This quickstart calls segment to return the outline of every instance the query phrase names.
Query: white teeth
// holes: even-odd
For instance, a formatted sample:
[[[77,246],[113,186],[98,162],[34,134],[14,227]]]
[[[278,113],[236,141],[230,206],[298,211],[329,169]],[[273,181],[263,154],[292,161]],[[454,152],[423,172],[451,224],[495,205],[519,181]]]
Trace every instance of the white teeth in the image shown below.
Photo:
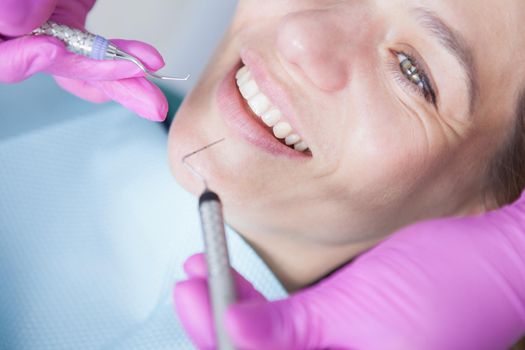
[[[270,127],[272,127],[276,125],[279,121],[282,115],[282,113],[277,109],[270,109],[270,110],[263,114],[261,118],[266,125]]]
[[[259,91],[258,87],[254,80],[250,80],[239,86],[239,90],[242,96],[247,100],[248,100],[257,94]]]
[[[244,66],[238,70],[236,74],[236,78],[237,80],[241,78],[240,77],[249,71],[247,67],[245,66]]]
[[[251,80],[251,73],[248,69],[247,71],[239,75],[239,76],[237,79],[238,85],[241,85],[250,80]]]
[[[258,93],[253,97],[249,99],[248,98],[248,103],[253,112],[258,116],[261,116],[270,108],[271,104],[269,100],[264,94],[260,93]]]
[[[287,136],[292,132],[292,128],[289,123],[281,121],[282,122],[277,123],[273,128],[273,132],[276,138],[283,139]]]
[[[295,134],[291,134],[287,136],[286,135],[285,142],[288,146],[293,145],[299,142],[300,140],[300,139],[299,135]]]
[[[302,141],[294,145],[294,149],[300,152],[302,152],[309,148],[308,147],[305,142]]]
[[[273,105],[266,95],[259,91],[259,87],[253,78],[251,73],[248,67],[244,66],[237,71],[236,75],[237,85],[241,94],[254,114],[260,117],[265,124],[272,129],[274,135],[277,139],[284,140],[287,145],[300,152],[306,151],[309,147],[292,128],[288,122],[281,120],[282,114],[280,110]]]

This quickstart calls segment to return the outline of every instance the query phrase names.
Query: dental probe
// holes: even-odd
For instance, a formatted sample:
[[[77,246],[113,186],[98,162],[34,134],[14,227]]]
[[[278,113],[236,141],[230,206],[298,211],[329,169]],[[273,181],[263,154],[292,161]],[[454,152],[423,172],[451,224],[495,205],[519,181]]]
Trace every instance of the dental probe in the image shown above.
[[[145,73],[150,77],[165,80],[185,81],[191,76],[189,75],[183,78],[179,77],[172,77],[159,75],[147,69],[139,59],[119,49],[117,46],[107,39],[98,35],[72,28],[66,25],[55,23],[57,22],[48,21],[31,33],[34,35],[46,35],[54,37],[60,40],[66,44],[66,48],[71,52],[90,58],[98,60],[108,60],[119,59],[131,61],[135,64]]]
[[[236,301],[236,294],[234,282],[231,272],[222,211],[222,205],[218,195],[209,189],[205,178],[193,167],[187,161],[188,158],[223,141],[224,138],[205,146],[184,156],[182,159],[183,164],[198,178],[203,182],[205,188],[199,199],[199,209],[202,229],[205,247],[205,252],[208,270],[208,286],[211,299],[214,321],[216,333],[217,349],[222,350],[235,350],[229,338],[225,328],[224,318],[224,314],[228,306],[232,304]]]

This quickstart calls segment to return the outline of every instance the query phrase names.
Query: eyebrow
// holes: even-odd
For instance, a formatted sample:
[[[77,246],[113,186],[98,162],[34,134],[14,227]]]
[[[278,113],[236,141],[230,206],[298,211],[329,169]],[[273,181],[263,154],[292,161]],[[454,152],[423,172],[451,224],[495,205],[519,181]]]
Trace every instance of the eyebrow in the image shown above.
[[[476,72],[473,53],[460,33],[454,30],[448,25],[432,11],[426,8],[417,7],[411,11],[416,17],[417,21],[423,26],[429,34],[433,37],[457,59],[465,72],[466,76],[466,81],[469,98],[469,114],[473,110],[478,94],[479,87],[476,78]]]

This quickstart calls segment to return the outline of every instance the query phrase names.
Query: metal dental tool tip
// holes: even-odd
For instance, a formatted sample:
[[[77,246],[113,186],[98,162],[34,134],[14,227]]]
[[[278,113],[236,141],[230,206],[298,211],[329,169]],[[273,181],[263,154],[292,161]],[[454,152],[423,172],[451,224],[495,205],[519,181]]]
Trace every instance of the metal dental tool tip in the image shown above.
[[[120,50],[115,47],[115,57],[119,59],[126,60],[133,62],[135,64],[143,71],[149,76],[155,78],[163,80],[184,81],[188,80],[190,76],[189,74],[185,77],[184,78],[180,77],[174,77],[159,75],[154,72],[148,70],[137,58],[126,53]]]
[[[107,39],[101,36],[75,29],[68,26],[51,21],[48,21],[31,33],[33,35],[46,35],[54,37],[65,43],[67,50],[74,53],[90,58],[98,60],[106,60],[119,59],[131,61],[135,64],[149,77],[165,80],[186,81],[190,76],[182,77],[174,77],[159,75],[147,69],[139,59],[132,55],[121,50]]]
[[[208,190],[208,186],[205,178],[192,166],[187,161],[188,158],[215,145],[225,140],[225,138],[222,138],[196,150],[186,155],[182,158],[182,163],[198,178],[202,181],[205,187],[205,191]]]
[[[229,338],[225,328],[224,314],[228,306],[232,304],[236,301],[236,294],[234,281],[231,271],[226,239],[224,222],[222,212],[222,205],[219,196],[214,192],[209,189],[205,177],[186,161],[188,158],[225,140],[222,138],[184,156],[182,159],[183,164],[198,178],[202,181],[205,187],[203,192],[199,198],[199,209],[205,248],[208,271],[208,282],[217,340],[218,350],[234,350],[234,346]]]

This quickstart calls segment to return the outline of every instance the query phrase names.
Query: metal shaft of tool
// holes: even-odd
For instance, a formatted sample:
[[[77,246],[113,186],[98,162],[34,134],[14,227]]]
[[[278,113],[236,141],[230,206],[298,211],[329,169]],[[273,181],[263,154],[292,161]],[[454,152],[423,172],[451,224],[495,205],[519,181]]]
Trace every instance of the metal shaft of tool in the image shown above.
[[[195,177],[199,179],[204,185],[204,191],[199,198],[199,210],[203,235],[208,271],[208,286],[214,320],[216,335],[217,349],[222,350],[234,350],[234,347],[226,331],[224,320],[225,312],[229,305],[233,304],[237,298],[234,281],[231,270],[226,238],[224,222],[222,211],[222,205],[218,195],[209,189],[207,181],[203,175],[186,160],[191,157],[223,141],[224,137],[196,150],[184,156],[181,161]]]
[[[233,350],[234,347],[226,331],[225,326],[224,317],[227,307],[236,301],[236,294],[234,280],[231,272],[222,211],[222,205],[217,194],[207,189],[206,189],[199,199],[199,208],[207,261],[209,290],[213,312],[217,341],[217,349],[222,350]]]

